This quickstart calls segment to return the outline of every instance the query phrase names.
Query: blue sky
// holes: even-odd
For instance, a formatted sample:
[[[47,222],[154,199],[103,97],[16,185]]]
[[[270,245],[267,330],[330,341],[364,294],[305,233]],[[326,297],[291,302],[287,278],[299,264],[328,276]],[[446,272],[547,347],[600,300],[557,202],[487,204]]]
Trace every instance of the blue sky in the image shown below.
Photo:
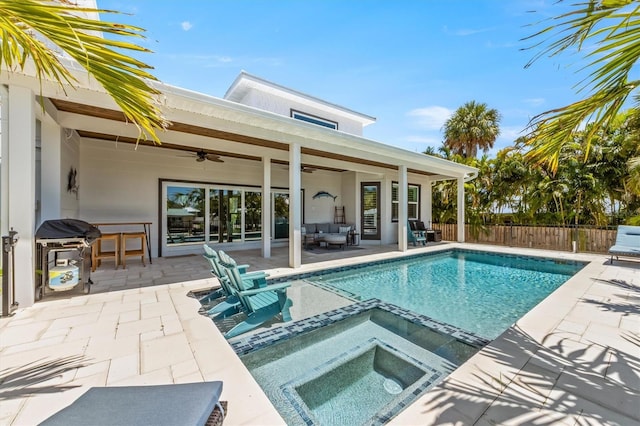
[[[540,60],[525,70],[525,65],[534,56],[535,50],[522,50],[532,43],[521,40],[542,27],[530,25],[565,11],[567,6],[557,5],[555,0],[376,0],[296,0],[251,1],[247,0],[98,0],[98,7],[122,11],[132,15],[105,15],[102,19],[135,24],[148,30],[143,45],[155,52],[141,57],[155,68],[154,75],[166,83],[221,97],[241,70],[291,88],[375,117],[378,121],[364,129],[364,137],[418,152],[442,146],[442,125],[450,114],[466,102],[476,100],[498,110],[502,116],[500,136],[490,154],[513,143],[535,114],[578,100],[574,85],[578,82],[578,58],[572,55]]]

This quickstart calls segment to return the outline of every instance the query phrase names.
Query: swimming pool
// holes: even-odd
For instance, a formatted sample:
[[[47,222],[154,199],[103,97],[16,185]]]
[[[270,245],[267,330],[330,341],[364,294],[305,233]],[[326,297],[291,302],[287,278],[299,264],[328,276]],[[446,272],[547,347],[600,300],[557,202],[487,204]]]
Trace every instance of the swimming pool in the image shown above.
[[[494,339],[516,321],[583,267],[583,263],[579,262],[520,256],[484,253],[467,250],[448,250],[443,252],[363,265],[301,276],[300,279],[356,300],[376,298],[474,333],[485,338]]]
[[[288,424],[385,424],[418,397],[429,390],[583,267],[584,263],[541,258],[482,253],[468,250],[448,250],[441,252],[424,254],[277,279],[272,281],[304,281],[354,300],[354,304],[310,318],[239,338],[232,342],[232,346]]]

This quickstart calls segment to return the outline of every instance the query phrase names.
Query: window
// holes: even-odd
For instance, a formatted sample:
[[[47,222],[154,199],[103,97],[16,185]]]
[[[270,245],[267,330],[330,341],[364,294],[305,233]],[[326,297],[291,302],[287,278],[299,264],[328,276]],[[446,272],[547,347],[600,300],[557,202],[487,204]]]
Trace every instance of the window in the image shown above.
[[[295,119],[307,122],[321,126],[336,130],[338,129],[338,123],[333,121],[324,119],[319,117],[304,113],[295,110],[291,110],[291,117]]]
[[[416,185],[408,184],[408,204],[407,208],[408,212],[408,220],[419,220],[420,213],[419,211],[420,185]],[[393,181],[392,186],[392,221],[397,223],[398,217],[398,207],[399,203],[398,198],[398,183]]]

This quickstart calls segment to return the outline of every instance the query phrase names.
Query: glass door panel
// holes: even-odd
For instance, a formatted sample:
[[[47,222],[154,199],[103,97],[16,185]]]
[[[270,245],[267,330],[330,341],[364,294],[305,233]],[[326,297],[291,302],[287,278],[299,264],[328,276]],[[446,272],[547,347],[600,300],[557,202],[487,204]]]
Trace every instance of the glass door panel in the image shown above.
[[[222,242],[221,223],[221,190],[217,189],[211,189],[209,192],[209,212],[210,216],[209,225],[209,239],[210,243],[215,243]]]
[[[183,243],[205,242],[205,236],[204,222],[205,214],[205,189],[196,187],[168,186],[166,203],[167,207],[166,214],[166,225],[167,233],[166,237],[167,245],[175,245]]]
[[[242,218],[241,191],[237,190],[223,190],[223,210],[226,221],[223,236],[225,242],[242,242],[242,227],[241,222]]]
[[[289,238],[289,194],[285,193],[273,193],[273,210],[274,230],[273,234],[275,239],[284,239]]]
[[[247,241],[260,240],[262,236],[262,229],[261,224],[262,218],[262,214],[261,210],[262,206],[262,197],[260,192],[245,191],[245,234],[244,239]]]
[[[380,184],[376,182],[374,183],[362,183],[361,186],[361,228],[362,232],[361,239],[380,240]]]

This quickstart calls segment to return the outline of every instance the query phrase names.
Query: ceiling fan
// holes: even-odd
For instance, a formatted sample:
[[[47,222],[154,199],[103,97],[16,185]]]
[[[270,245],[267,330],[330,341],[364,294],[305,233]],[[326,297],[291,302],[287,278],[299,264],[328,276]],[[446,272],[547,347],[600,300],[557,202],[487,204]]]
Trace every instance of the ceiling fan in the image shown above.
[[[196,161],[198,162],[202,162],[206,160],[208,160],[213,162],[224,163],[224,159],[223,161],[218,154],[208,152],[204,150],[193,151],[190,155],[186,155],[190,157],[195,157]]]

